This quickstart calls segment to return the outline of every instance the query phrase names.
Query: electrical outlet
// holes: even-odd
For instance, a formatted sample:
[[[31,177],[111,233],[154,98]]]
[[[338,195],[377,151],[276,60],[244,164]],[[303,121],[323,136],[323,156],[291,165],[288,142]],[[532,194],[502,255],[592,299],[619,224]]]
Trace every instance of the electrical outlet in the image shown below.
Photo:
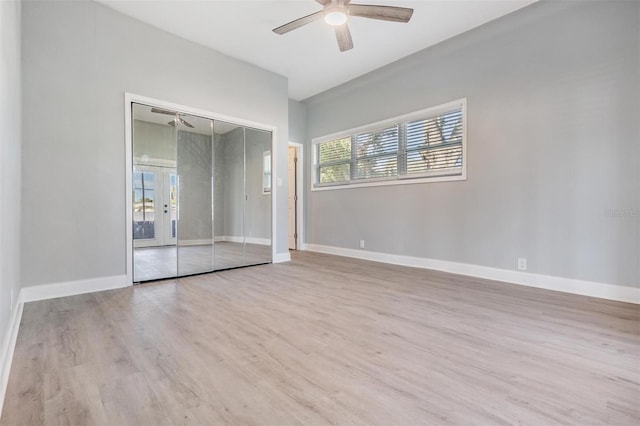
[[[365,247],[365,240],[360,240],[359,247],[360,249],[364,249]]]
[[[527,259],[525,258],[518,258],[518,262],[517,267],[518,265],[518,270],[526,271],[527,269]]]

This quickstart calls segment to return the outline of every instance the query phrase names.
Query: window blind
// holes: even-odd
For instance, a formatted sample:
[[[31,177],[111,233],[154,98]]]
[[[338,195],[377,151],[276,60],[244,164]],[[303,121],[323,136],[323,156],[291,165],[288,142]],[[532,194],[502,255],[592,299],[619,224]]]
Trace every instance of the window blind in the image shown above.
[[[356,167],[353,179],[362,179],[392,176],[397,175],[398,167],[398,152],[399,126],[396,125],[391,127],[379,130],[359,134],[354,136],[353,141],[355,144],[355,157]]]
[[[411,119],[400,120],[396,123],[379,126],[373,125],[367,130],[337,139],[316,143],[314,151],[315,186],[326,186],[352,184],[369,181],[374,182],[386,180],[461,175],[463,171],[464,135],[464,103],[458,102],[448,107],[437,107],[436,113],[423,112],[411,114]]]
[[[317,183],[322,184],[327,184],[345,182],[350,181],[351,161],[351,137],[344,138],[323,143],[317,145],[317,150],[316,152],[318,169],[317,178]]]
[[[406,146],[404,156],[406,159],[404,175],[423,174],[447,170],[453,173],[460,173],[462,166],[463,118],[462,109],[460,108],[432,117],[406,123]]]

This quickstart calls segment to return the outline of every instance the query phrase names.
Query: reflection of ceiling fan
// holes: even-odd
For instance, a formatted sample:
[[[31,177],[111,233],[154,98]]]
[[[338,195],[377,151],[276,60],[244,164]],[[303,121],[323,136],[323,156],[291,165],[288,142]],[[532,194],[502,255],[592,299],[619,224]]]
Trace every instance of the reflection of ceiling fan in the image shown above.
[[[169,115],[175,116],[175,119],[167,123],[168,124],[173,127],[177,127],[180,123],[190,128],[194,128],[194,126],[182,118],[184,114],[174,111],[166,110],[158,108],[152,108],[150,112]]]
[[[347,23],[348,17],[351,16],[406,23],[409,21],[413,13],[413,9],[409,8],[390,6],[351,4],[349,0],[314,0],[324,6],[323,10],[306,16],[293,21],[274,29],[273,32],[281,35],[324,17],[325,21],[330,25],[335,27],[335,31],[340,51],[345,51],[353,48],[352,38]]]

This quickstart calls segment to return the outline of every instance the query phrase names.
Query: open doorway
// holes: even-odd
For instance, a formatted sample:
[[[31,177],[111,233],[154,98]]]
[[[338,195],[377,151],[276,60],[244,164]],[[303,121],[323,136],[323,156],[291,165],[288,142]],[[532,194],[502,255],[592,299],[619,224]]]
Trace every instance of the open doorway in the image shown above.
[[[289,250],[298,250],[302,249],[302,222],[303,218],[302,211],[302,175],[302,144],[299,144],[290,142],[288,148],[288,175],[289,181],[288,204],[289,230],[288,232]]]

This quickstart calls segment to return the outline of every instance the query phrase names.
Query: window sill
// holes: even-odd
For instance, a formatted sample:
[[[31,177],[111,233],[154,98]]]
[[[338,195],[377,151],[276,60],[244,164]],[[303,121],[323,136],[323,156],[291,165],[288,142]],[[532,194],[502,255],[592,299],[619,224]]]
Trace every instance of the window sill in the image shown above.
[[[371,181],[354,183],[347,183],[332,185],[312,186],[311,191],[316,191],[339,190],[358,188],[384,186],[398,185],[417,184],[457,181],[466,181],[466,171],[463,170],[463,173],[449,176],[439,176],[416,178],[401,177],[389,179]]]

